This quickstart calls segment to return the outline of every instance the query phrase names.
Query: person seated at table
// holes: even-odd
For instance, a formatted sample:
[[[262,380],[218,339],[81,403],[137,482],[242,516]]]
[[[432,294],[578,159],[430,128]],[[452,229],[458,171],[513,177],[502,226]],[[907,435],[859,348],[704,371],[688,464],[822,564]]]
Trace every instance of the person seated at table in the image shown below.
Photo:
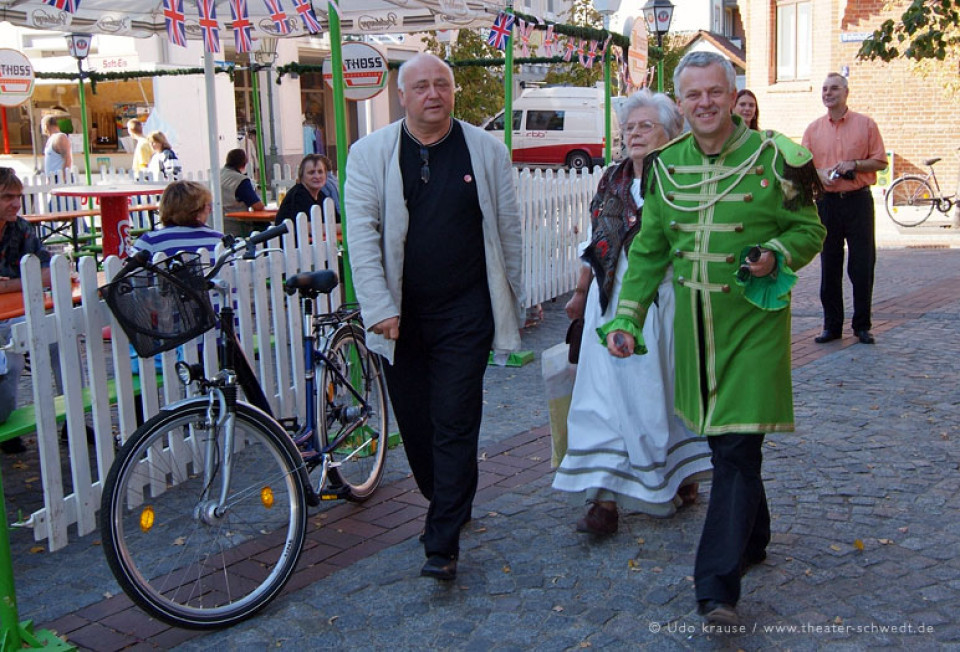
[[[196,253],[203,248],[212,254],[223,237],[223,233],[206,225],[212,211],[212,194],[204,185],[191,181],[182,180],[173,182],[166,187],[159,202],[159,211],[162,228],[142,234],[132,246],[135,251],[148,251],[152,255],[159,253],[169,256],[182,252]],[[130,344],[130,355],[134,374],[139,374],[139,358]],[[162,368],[160,355],[154,358],[156,371]],[[181,349],[178,348],[178,360],[181,356]]]
[[[275,221],[278,225],[287,219],[294,220],[297,214],[302,212],[309,215],[313,205],[322,206],[323,200],[331,196],[324,187],[327,182],[330,160],[320,154],[307,154],[298,165],[297,182],[287,193],[280,205]],[[340,222],[339,210],[336,210],[336,222]]]
[[[172,182],[164,189],[159,203],[160,229],[145,233],[132,245],[135,251],[148,251],[152,254],[163,253],[168,256],[180,252],[196,252],[203,248],[212,253],[223,238],[223,233],[206,225],[212,210],[212,194],[204,185],[191,181],[182,180]]]
[[[246,173],[248,158],[246,152],[242,149],[232,149],[227,154],[225,164],[220,173],[221,193],[224,213],[237,212],[250,210],[259,211],[264,210],[264,204],[254,188],[253,183]]]
[[[51,255],[42,245],[32,225],[19,215],[23,185],[11,167],[0,167],[0,293],[22,293],[20,274],[20,259],[26,254],[34,254],[40,259],[43,283],[48,286],[51,280],[49,267]],[[0,423],[4,423],[16,408],[21,373],[24,368],[24,354],[0,350]],[[0,450],[6,454],[17,454],[27,449],[19,436],[0,443]],[[11,319],[0,320],[0,345],[9,342],[13,324],[23,320],[23,316]],[[52,347],[51,354],[57,350]]]
[[[148,168],[155,180],[178,180],[182,173],[182,165],[164,133],[160,131],[153,131],[147,137],[154,152]]]

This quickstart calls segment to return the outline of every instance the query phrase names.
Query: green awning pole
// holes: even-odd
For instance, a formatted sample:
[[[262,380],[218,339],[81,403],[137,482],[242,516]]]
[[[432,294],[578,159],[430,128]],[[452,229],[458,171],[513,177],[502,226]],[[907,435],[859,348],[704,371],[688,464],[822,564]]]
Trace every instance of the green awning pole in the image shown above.
[[[264,152],[263,129],[260,102],[260,97],[258,79],[260,67],[252,62],[253,57],[253,53],[250,53],[251,61],[250,70],[256,133],[256,142],[259,172],[260,197],[266,198],[268,189],[266,182],[266,169]]]
[[[346,163],[348,146],[346,128],[347,130],[344,90],[343,63],[341,45],[342,40],[340,19],[336,8],[331,1],[328,5],[328,13],[331,48],[331,59],[333,80],[334,112],[336,128],[336,150],[339,187],[341,199],[341,227],[343,239],[342,254],[342,279],[346,302],[354,302],[356,298],[352,282],[347,243],[347,224],[345,200]]]
[[[513,30],[511,26],[511,34],[507,41],[507,45],[505,51],[505,97],[504,120],[504,141],[510,155],[511,162],[513,154],[512,143],[513,121],[512,117],[513,111],[513,40],[512,38]],[[508,0],[506,10],[508,14],[513,14],[513,0]]]

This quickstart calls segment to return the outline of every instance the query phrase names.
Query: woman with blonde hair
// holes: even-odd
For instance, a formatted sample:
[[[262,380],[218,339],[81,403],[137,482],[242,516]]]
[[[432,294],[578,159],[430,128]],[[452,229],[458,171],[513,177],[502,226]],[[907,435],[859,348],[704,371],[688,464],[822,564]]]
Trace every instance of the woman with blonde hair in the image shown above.
[[[161,252],[169,256],[182,251],[195,252],[203,248],[212,253],[224,234],[206,225],[212,209],[212,194],[206,187],[199,183],[191,181],[174,181],[167,186],[160,199],[159,210],[162,228],[144,234],[134,243],[133,248],[138,251],[148,251],[152,254]]]
[[[182,166],[168,139],[162,131],[153,131],[146,137],[154,152],[149,165],[148,169],[156,180],[176,180],[180,178],[182,171]]]

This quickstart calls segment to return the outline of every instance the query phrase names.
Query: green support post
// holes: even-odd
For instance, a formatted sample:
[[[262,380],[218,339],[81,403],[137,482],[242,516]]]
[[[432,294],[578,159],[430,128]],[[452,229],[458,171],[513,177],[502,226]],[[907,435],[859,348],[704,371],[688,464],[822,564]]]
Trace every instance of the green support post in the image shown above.
[[[345,198],[346,165],[348,145],[347,141],[342,50],[341,43],[342,37],[340,19],[336,7],[331,1],[328,13],[331,48],[331,58],[333,81],[334,111],[336,126],[336,137],[338,180],[341,199],[341,227],[343,240],[342,255],[342,278],[346,302],[355,302],[356,298],[349,261],[349,253],[347,245],[347,226]]]
[[[85,98],[85,93],[83,81],[84,75],[82,64],[82,60],[78,59],[78,67],[79,75],[78,79],[79,95],[79,99],[81,111],[82,134],[85,169],[85,176],[87,185],[91,185],[92,181],[89,152],[90,148],[87,112]],[[92,199],[89,200],[92,206]]]
[[[256,138],[259,173],[260,196],[266,198],[267,194],[266,169],[264,154],[263,131],[260,102],[260,97],[258,81],[259,69],[258,65],[251,63],[250,67],[254,114],[255,116]]]
[[[15,592],[9,534],[6,512],[5,498],[2,483],[2,474],[0,474],[0,512],[0,626],[0,651],[9,652],[24,649],[39,649],[63,651],[75,650],[75,647],[64,641],[47,629],[34,632],[32,621],[20,622]]]
[[[605,108],[604,112],[605,126],[605,140],[604,151],[605,165],[609,166],[612,160],[612,121],[611,116],[612,112],[611,99],[611,66],[608,52],[609,46],[604,51],[603,65],[604,71],[604,86]],[[609,28],[609,18],[605,16],[605,27]]]
[[[513,108],[513,43],[512,34],[513,30],[511,26],[511,33],[508,39],[505,51],[505,97],[504,120],[504,141],[510,155],[511,161],[513,153],[512,146],[513,119],[512,121]],[[509,14],[513,14],[513,1],[509,0],[505,11]]]

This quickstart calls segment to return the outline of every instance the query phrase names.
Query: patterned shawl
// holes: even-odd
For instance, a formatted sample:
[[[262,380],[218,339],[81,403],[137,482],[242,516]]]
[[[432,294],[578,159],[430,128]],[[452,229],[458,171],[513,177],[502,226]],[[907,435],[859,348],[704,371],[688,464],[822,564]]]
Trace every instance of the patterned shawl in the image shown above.
[[[627,250],[634,236],[639,232],[641,211],[634,200],[631,191],[634,174],[633,162],[629,157],[606,171],[598,185],[597,192],[590,204],[592,238],[581,258],[592,267],[598,286],[601,310],[605,312],[612,292],[619,256]],[[649,166],[647,160],[644,167],[645,173]]]

